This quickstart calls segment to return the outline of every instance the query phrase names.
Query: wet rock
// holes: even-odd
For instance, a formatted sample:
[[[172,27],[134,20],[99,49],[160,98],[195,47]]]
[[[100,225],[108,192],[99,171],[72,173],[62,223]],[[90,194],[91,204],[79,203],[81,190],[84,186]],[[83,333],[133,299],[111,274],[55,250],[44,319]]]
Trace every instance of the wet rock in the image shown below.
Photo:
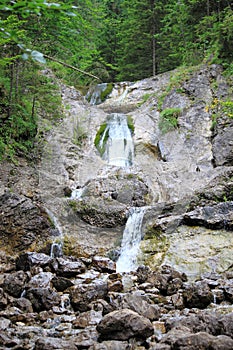
[[[41,337],[36,340],[34,350],[69,350],[77,350],[77,348],[73,342],[74,341],[67,341],[62,339],[49,337],[47,338]]]
[[[110,200],[105,200],[100,198],[91,197],[87,199],[83,199],[80,203],[79,201],[75,206],[75,211],[81,218],[83,220],[89,224],[99,227],[103,227],[110,228],[118,226],[123,226],[127,219],[126,217],[127,207],[125,204],[117,203],[113,200],[109,199]]]
[[[116,271],[116,263],[114,262],[110,259],[105,257],[95,256],[92,260],[92,264],[98,271],[112,273]]]
[[[145,339],[153,334],[153,327],[151,322],[146,318],[131,310],[127,309],[120,310],[114,311],[104,316],[104,317],[97,327],[98,332],[100,332],[100,340],[126,340],[132,338],[132,337],[140,339]]]
[[[32,202],[32,200],[24,196],[8,192],[0,196],[0,222],[1,242],[1,246],[4,250],[4,245],[9,247],[16,252],[22,251],[29,248],[33,244],[36,242],[41,241],[55,233],[47,215],[39,206]]]
[[[43,268],[49,265],[52,260],[51,257],[45,254],[41,253],[31,252],[26,252],[28,253],[24,253],[19,256],[16,261],[16,269],[18,270],[29,271],[32,267],[36,266],[37,267],[41,267]]]
[[[209,305],[213,300],[213,295],[206,281],[198,281],[198,282],[190,284],[188,283],[184,285],[184,289],[183,293],[184,303],[186,307],[193,308],[198,308],[203,309]]]
[[[3,283],[0,284],[0,288],[1,286],[5,292],[15,297],[20,297],[20,296],[23,291],[28,280],[29,279],[27,274],[23,271],[18,271],[11,274],[5,274],[4,277]]]
[[[28,290],[27,289],[25,297],[30,300],[35,311],[39,312],[43,310],[48,310],[52,309],[52,307],[60,304],[61,299],[60,295],[49,288],[32,288]]]
[[[108,290],[107,289],[107,282],[102,280],[96,280],[88,284],[82,283],[69,288],[67,291],[70,293],[71,301],[71,305],[73,306],[74,310],[83,312],[86,311],[90,310],[91,306],[90,303],[98,299],[102,299],[106,298]]]

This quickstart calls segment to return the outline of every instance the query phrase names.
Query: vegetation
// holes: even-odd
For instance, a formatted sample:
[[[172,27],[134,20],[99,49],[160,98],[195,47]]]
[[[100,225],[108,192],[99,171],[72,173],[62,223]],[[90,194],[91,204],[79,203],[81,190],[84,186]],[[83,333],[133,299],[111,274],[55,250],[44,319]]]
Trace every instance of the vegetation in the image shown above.
[[[67,0],[54,0],[12,1],[2,0],[0,6],[0,48],[1,52],[0,63],[0,158],[14,158],[14,154],[31,154],[37,130],[38,114],[53,121],[61,119],[61,101],[54,77],[45,73],[48,68],[60,79],[71,85],[84,87],[98,80],[108,82],[129,80],[133,81],[158,74],[182,66],[189,67],[203,62],[207,64],[216,63],[222,64],[228,76],[233,74],[232,62],[233,54],[233,4],[227,0],[155,0],[81,0],[77,1]],[[220,107],[230,115],[228,104]],[[149,96],[145,95],[144,102]],[[184,78],[180,76],[176,79]]]
[[[169,131],[178,127],[178,118],[181,112],[181,109],[179,108],[166,108],[168,109],[164,109],[160,114],[159,127],[161,131],[163,134]]]

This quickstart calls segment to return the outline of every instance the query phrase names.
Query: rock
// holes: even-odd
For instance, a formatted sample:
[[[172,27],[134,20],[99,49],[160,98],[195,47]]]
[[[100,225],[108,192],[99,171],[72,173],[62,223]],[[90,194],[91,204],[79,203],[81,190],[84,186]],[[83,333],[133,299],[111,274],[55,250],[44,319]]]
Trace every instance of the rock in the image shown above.
[[[104,341],[100,343],[96,343],[88,350],[127,350],[129,349],[129,345],[127,341],[117,341],[112,340],[110,341]]]
[[[53,274],[50,272],[42,272],[38,274],[37,274],[31,278],[31,280],[27,283],[26,287],[27,289],[34,288],[50,288],[51,286],[51,282],[53,278]]]
[[[188,283],[184,284],[184,289],[183,293],[184,303],[186,307],[193,308],[198,308],[203,309],[209,305],[213,300],[213,295],[206,281],[198,281],[198,282],[190,284]]]
[[[71,304],[75,311],[80,311],[82,312],[87,311],[91,309],[90,303],[99,299],[104,299],[107,295],[107,282],[106,282],[102,280],[94,280],[94,281],[88,284],[84,283],[76,285],[72,287],[71,287],[67,290],[70,294],[71,300]]]
[[[95,328],[93,327],[89,327],[84,330],[81,330],[73,339],[74,344],[76,345],[77,349],[85,349],[90,347],[96,343],[98,338],[98,334]]]
[[[92,260],[92,264],[98,271],[112,273],[116,271],[116,263],[114,262],[110,259],[105,257],[95,256]]]
[[[56,276],[54,278],[53,276],[52,283],[54,287],[55,287],[58,292],[62,292],[68,288],[74,285],[74,284],[71,280],[64,277]]]
[[[215,337],[205,332],[201,332],[194,334],[186,335],[176,340],[173,345],[172,348],[179,350],[187,350],[206,349],[211,349],[211,346],[214,341]]]
[[[32,267],[36,266],[37,267],[41,267],[43,268],[49,265],[52,260],[50,256],[47,255],[42,253],[28,252],[20,255],[19,256],[16,261],[16,269],[18,270],[29,271]]]
[[[1,248],[4,249],[4,245],[9,247],[10,244],[11,248],[11,251],[19,252],[28,249],[31,245],[50,237],[55,231],[52,226],[46,213],[39,206],[32,202],[32,200],[24,196],[8,192],[0,196],[0,216]]]
[[[36,340],[34,350],[66,350],[77,350],[77,348],[73,342],[74,341],[67,341],[62,339],[49,337],[48,338],[40,337]]]
[[[1,331],[5,330],[10,326],[11,322],[10,320],[3,317],[0,317],[0,329]]]
[[[72,323],[73,323],[74,328],[85,328],[89,326],[93,326],[98,324],[101,321],[102,317],[102,313],[101,311],[97,311],[91,310],[82,313],[78,316],[76,318]]]
[[[58,266],[55,272],[63,277],[74,277],[79,274],[84,272],[86,269],[86,267],[84,263],[79,259],[75,259],[74,261],[62,258],[57,258],[56,261],[58,262]]]
[[[21,294],[25,288],[25,286],[28,280],[28,275],[23,271],[18,271],[11,274],[6,274],[4,275],[4,279],[2,284],[0,284],[0,288],[1,286],[5,292],[15,297],[20,297]]]
[[[158,306],[152,304],[147,296],[142,294],[138,291],[132,293],[128,293],[122,296],[122,299],[120,303],[120,307],[123,309],[129,309],[138,313],[138,314],[143,316],[147,318],[152,321],[160,319],[159,318],[160,314],[160,310]]]
[[[218,335],[220,336],[215,337],[211,345],[211,350],[232,350],[233,348],[233,339],[227,336],[223,335]]]
[[[221,334],[227,335],[228,336],[232,338],[233,338],[233,313],[229,313],[229,314],[222,316],[219,320],[220,327],[221,331]]]
[[[200,207],[195,210],[184,215],[183,223],[192,226],[199,225],[214,229],[225,228],[223,229],[233,230],[233,202],[223,202],[225,203],[220,203],[210,207],[211,206]]]
[[[7,295],[5,294],[3,289],[1,287],[0,289],[0,310],[2,310],[6,307],[8,302],[7,297]]]
[[[18,308],[22,311],[28,313],[32,313],[33,311],[32,305],[30,301],[27,299],[23,297],[13,300],[12,305]]]
[[[131,338],[145,339],[152,335],[154,331],[152,324],[148,319],[131,310],[127,309],[118,310],[111,312],[103,317],[102,321],[97,325],[97,329],[100,334],[100,340],[127,340]]]
[[[60,295],[49,288],[32,288],[28,290],[27,289],[25,297],[30,300],[35,311],[39,312],[43,310],[50,310],[52,307],[60,304],[61,299]]]

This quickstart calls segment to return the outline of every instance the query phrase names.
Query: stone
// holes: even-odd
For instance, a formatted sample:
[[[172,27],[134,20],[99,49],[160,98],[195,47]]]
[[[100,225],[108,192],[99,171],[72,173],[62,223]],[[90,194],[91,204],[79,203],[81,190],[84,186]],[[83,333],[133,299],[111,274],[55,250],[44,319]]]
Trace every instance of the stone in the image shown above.
[[[45,268],[43,267],[49,266],[52,260],[51,257],[43,253],[29,252],[25,252],[27,253],[20,254],[16,261],[16,269],[19,270],[28,271],[33,267],[40,267]]]
[[[5,292],[15,297],[20,297],[21,294],[25,288],[25,286],[28,280],[28,275],[23,271],[18,271],[10,274],[6,274],[4,275],[4,279],[2,284],[0,284],[0,288],[1,286]]]
[[[77,348],[73,342],[74,341],[67,341],[62,339],[50,337],[40,337],[36,340],[34,350],[66,350],[77,350]]]
[[[100,334],[100,340],[127,340],[131,338],[145,339],[151,336],[154,332],[152,323],[146,318],[131,310],[127,309],[121,309],[123,310],[118,310],[111,312],[103,317],[102,321],[97,325],[97,329]]]
[[[52,284],[56,289],[58,292],[62,292],[66,290],[68,288],[74,285],[74,283],[69,279],[64,277],[58,276],[54,276],[51,282],[52,282]]]
[[[206,281],[198,281],[198,282],[190,284],[188,283],[184,284],[183,297],[185,306],[191,308],[198,308],[203,309],[209,305],[213,300],[213,295]]]
[[[103,272],[114,273],[116,270],[116,263],[111,260],[111,259],[104,257],[98,256],[94,256],[92,260],[92,265],[99,271]]]
[[[63,277],[74,277],[79,274],[83,273],[86,269],[86,267],[84,263],[79,259],[75,259],[74,261],[62,258],[57,258],[56,261],[58,262],[58,266],[56,272],[58,274],[62,276]]]
[[[51,289],[49,288],[32,288],[28,290],[27,289],[25,297],[30,300],[35,311],[39,312],[43,310],[49,310],[54,306],[59,305],[61,301],[61,299],[60,295]]]
[[[27,289],[34,288],[50,288],[51,286],[51,282],[54,276],[53,275],[51,272],[41,272],[33,276],[27,284],[26,287]]]
[[[82,312],[87,311],[91,309],[90,303],[99,299],[104,299],[107,295],[108,292],[107,287],[107,282],[102,280],[94,280],[94,281],[88,284],[84,283],[76,285],[71,287],[66,291],[70,293],[71,304],[75,311],[80,311]]]

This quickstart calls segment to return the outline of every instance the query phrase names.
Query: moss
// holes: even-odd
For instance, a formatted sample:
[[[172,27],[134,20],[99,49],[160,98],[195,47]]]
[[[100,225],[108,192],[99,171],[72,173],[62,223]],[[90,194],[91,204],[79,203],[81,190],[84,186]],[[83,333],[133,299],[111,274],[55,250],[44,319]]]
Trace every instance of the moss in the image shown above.
[[[95,146],[99,152],[101,156],[104,154],[106,142],[107,142],[109,134],[108,131],[105,134],[106,129],[108,125],[106,124],[108,123],[103,123],[100,127],[96,135],[94,142]],[[104,133],[105,133],[104,139],[101,147],[100,142],[102,138]]]
[[[130,129],[132,136],[134,134],[135,126],[134,128],[134,123],[133,119],[131,115],[128,115],[127,118],[127,123],[129,129]]]
[[[112,91],[113,89],[113,83],[108,83],[106,89],[102,91],[100,97],[102,102],[105,100]]]

